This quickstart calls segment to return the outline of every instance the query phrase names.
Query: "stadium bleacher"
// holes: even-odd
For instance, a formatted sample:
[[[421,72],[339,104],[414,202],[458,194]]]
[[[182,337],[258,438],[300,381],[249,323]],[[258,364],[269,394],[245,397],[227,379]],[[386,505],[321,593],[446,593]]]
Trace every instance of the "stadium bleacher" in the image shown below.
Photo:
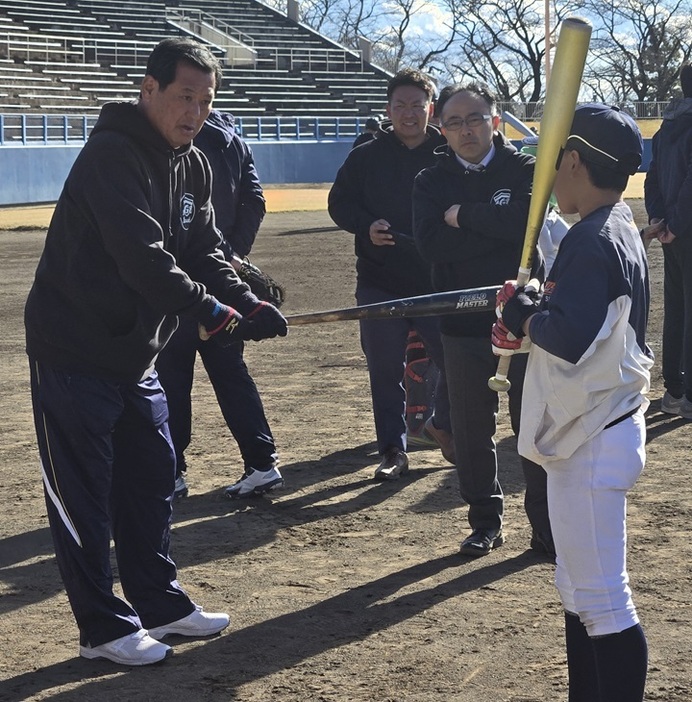
[[[382,112],[386,99],[387,73],[363,61],[359,53],[350,51],[256,0],[171,0],[167,2],[128,0],[3,0],[0,4],[0,113],[37,112],[95,115],[105,101],[135,99],[151,48],[164,37],[182,35],[207,43],[224,63],[224,82],[214,103],[218,108],[243,116],[360,117]]]

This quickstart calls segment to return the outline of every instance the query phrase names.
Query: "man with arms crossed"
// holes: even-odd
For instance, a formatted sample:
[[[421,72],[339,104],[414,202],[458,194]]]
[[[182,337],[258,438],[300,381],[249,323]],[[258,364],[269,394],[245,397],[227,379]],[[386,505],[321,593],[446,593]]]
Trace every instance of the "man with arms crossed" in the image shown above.
[[[439,108],[442,132],[449,144],[434,166],[417,175],[414,187],[414,233],[420,252],[433,266],[433,283],[438,291],[497,285],[518,270],[532,186],[534,157],[518,152],[497,130],[499,122],[495,99],[486,88],[474,84],[443,89]],[[442,318],[442,334],[461,496],[469,505],[468,519],[473,532],[461,543],[461,554],[483,556],[503,543],[503,493],[499,482],[495,439],[499,395],[488,388],[487,380],[495,374],[497,363],[488,340],[495,317],[493,312],[468,315],[449,315]],[[545,473],[541,467],[526,459],[520,459],[526,482],[525,508],[532,527],[531,548],[552,555],[553,548],[547,509]],[[518,433],[525,356],[511,366],[509,408],[513,431]]]
[[[652,142],[652,160],[646,175],[645,186],[645,201],[650,224],[660,224],[662,230],[658,233],[650,228],[648,238],[657,237],[663,246],[664,264],[664,317],[662,355],[662,373],[666,390],[661,401],[661,411],[692,420],[692,63],[681,67],[680,79],[683,97],[671,103],[664,113],[661,129],[654,135]]]

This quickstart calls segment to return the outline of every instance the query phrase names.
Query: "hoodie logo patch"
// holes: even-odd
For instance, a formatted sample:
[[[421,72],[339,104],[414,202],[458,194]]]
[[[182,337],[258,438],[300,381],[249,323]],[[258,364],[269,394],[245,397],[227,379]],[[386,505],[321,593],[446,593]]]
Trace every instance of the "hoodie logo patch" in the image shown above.
[[[193,196],[189,194],[186,194],[182,197],[180,210],[181,214],[181,225],[184,230],[188,230],[193,218],[195,214],[195,206]]]
[[[492,197],[491,200],[492,203],[498,205],[508,205],[511,199],[511,191],[507,189],[502,189],[495,192]]]

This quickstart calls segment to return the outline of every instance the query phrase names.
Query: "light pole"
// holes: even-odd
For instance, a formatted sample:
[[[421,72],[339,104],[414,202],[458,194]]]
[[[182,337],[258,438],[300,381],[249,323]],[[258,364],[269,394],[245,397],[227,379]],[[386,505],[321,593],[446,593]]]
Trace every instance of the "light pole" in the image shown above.
[[[544,22],[545,44],[545,74],[546,90],[550,77],[550,50],[551,46],[550,33],[550,0],[544,0]]]

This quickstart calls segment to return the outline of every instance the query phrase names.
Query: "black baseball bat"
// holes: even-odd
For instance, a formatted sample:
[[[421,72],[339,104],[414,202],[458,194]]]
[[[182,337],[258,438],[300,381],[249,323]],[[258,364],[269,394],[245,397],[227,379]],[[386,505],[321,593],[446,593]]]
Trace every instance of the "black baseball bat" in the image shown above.
[[[367,319],[378,319],[472,313],[493,310],[495,306],[496,295],[501,286],[484,287],[451,291],[397,299],[385,302],[328,311],[293,315],[286,316],[289,326],[339,321]]]

